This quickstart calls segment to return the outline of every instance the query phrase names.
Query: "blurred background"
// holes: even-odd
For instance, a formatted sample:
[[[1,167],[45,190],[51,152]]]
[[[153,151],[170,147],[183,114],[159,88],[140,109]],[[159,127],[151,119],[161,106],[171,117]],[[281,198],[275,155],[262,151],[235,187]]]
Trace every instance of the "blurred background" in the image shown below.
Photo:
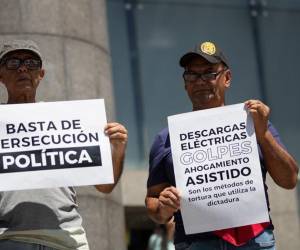
[[[121,183],[111,195],[100,195],[91,187],[78,188],[80,208],[83,215],[92,249],[115,250],[129,249],[134,250],[146,250],[148,239],[156,226],[147,217],[144,204],[148,166],[148,153],[155,135],[167,125],[167,116],[190,111],[191,106],[185,92],[182,77],[182,69],[178,63],[180,57],[201,41],[213,41],[222,48],[229,62],[233,77],[232,84],[227,96],[227,105],[243,102],[248,99],[260,99],[271,107],[271,121],[279,131],[282,139],[291,154],[300,162],[300,111],[300,77],[299,72],[300,46],[300,0],[105,0],[0,0],[0,40],[10,38],[28,38],[38,42],[46,59],[46,78],[39,90],[38,99],[42,101],[51,101],[96,98],[105,98],[109,120],[116,120],[122,123],[128,128],[129,138],[125,168]],[[299,226],[300,188],[289,191],[277,187],[272,180],[268,180],[272,219],[276,229],[277,249],[282,250],[300,249]],[[5,103],[6,93],[1,87],[1,102]]]

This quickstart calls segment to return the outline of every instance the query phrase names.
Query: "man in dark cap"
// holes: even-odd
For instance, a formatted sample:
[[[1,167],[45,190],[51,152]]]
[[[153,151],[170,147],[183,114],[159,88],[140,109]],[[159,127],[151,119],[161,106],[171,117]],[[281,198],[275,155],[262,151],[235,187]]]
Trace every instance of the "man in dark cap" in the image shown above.
[[[89,249],[84,230],[82,226],[82,220],[77,210],[76,193],[72,187],[16,191],[0,192],[0,249],[7,250],[55,250],[87,250]],[[29,103],[34,103],[36,100],[36,90],[45,74],[43,67],[43,58],[36,43],[28,40],[14,40],[3,43],[0,49],[0,80],[6,88],[8,93],[8,104]],[[121,176],[127,140],[127,131],[124,126],[118,123],[108,123],[104,131],[109,138],[112,148],[112,155],[115,183],[107,185],[97,185],[96,187],[100,192],[107,193],[111,192]]]
[[[176,250],[198,250],[237,249],[241,250],[260,249],[275,249],[272,223],[263,223],[241,227],[196,234],[187,235],[184,230],[183,223],[180,211],[180,193],[176,187],[173,166],[169,134],[167,127],[157,135],[151,148],[150,157],[149,175],[147,185],[146,207],[150,218],[156,222],[162,224],[168,222],[174,215],[176,228],[175,231],[175,242]],[[229,89],[231,80],[231,74],[229,65],[224,55],[218,46],[212,42],[203,42],[196,46],[195,50],[187,53],[180,58],[180,66],[184,68],[183,76],[185,89],[191,101],[192,105],[194,111],[218,107],[225,105],[225,92]],[[256,135],[260,152],[260,158],[264,183],[266,178],[267,171],[278,186],[288,189],[295,188],[297,180],[298,167],[296,162],[281,143],[278,133],[269,121],[270,108],[259,100],[247,100],[245,104],[253,118]]]

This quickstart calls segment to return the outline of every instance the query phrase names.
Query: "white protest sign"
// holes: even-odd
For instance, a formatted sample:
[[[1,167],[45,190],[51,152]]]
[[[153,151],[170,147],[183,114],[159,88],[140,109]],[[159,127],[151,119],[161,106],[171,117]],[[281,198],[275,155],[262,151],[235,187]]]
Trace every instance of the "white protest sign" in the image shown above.
[[[227,106],[182,114],[168,117],[168,121],[176,184],[182,195],[181,204],[181,211],[186,234],[198,233],[259,223],[269,221],[268,211],[264,189],[255,133],[252,118],[247,112],[243,103]]]
[[[104,133],[104,128],[106,124],[106,116],[104,103],[104,99],[96,99],[92,100],[69,101],[63,102],[51,102],[27,104],[20,104],[0,105],[1,118],[0,119],[0,190],[4,191],[11,190],[29,189],[101,184],[113,183],[113,173],[110,144],[108,138]]]

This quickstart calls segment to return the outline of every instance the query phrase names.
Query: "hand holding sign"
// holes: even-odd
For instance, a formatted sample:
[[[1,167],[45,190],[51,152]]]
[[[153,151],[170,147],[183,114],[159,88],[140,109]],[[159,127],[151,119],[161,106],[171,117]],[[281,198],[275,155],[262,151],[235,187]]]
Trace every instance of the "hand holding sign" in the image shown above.
[[[123,164],[125,156],[126,144],[127,146],[128,133],[125,127],[119,123],[113,122],[114,123],[109,123],[105,126],[104,131],[105,133],[109,138],[111,144],[112,154],[113,170],[114,178],[114,182],[113,184],[105,185],[97,185],[95,186],[100,192],[109,193],[113,190],[114,186],[117,184],[120,177],[122,173],[123,168]]]
[[[121,124],[114,122],[110,123],[108,123],[105,127],[105,134],[107,134],[110,140],[113,150],[120,151],[124,151],[126,147],[128,137],[128,133],[125,127]]]
[[[173,216],[174,213],[178,211],[179,208],[180,210],[180,195],[178,189],[174,188],[176,187],[171,186],[166,188],[160,193],[159,198],[159,208],[161,212],[161,215],[162,217],[167,219]]]
[[[270,108],[259,100],[249,100],[245,102],[249,112],[252,116],[255,129],[256,135],[258,142],[264,137],[268,129],[268,121],[270,112]]]
[[[1,105],[0,142],[0,190],[11,190],[45,188],[102,184],[108,184],[113,183],[113,170],[109,138],[104,134],[106,122],[104,100],[103,99],[88,100],[26,104]],[[109,126],[107,133],[114,143],[117,153],[116,162],[113,167],[121,170],[120,163],[124,157],[127,135],[125,127],[115,122],[113,126]]]
[[[253,124],[251,117],[247,112],[244,104],[237,104],[228,106],[186,113],[168,117],[170,137],[176,182],[176,186],[182,194],[181,203],[181,211],[186,234],[198,233],[258,223],[268,221],[268,213],[256,141]],[[260,103],[250,102],[250,108],[257,118],[257,125],[262,126],[267,123],[268,109]]]

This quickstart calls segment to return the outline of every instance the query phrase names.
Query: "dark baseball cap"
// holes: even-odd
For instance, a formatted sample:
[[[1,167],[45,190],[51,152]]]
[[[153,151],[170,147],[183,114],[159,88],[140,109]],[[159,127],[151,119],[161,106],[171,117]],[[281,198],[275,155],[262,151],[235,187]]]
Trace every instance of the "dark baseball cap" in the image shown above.
[[[229,66],[225,57],[221,50],[215,43],[208,41],[197,44],[194,49],[194,50],[187,53],[182,56],[179,62],[180,66],[185,68],[187,64],[193,59],[200,56],[207,60],[209,62],[213,64],[219,63],[223,62],[228,68]]]
[[[9,41],[5,41],[1,43],[0,52],[0,61],[2,60],[4,56],[11,52],[12,52],[20,50],[30,51],[36,55],[42,60],[42,56],[40,52],[40,50],[38,46],[34,41],[28,40],[11,40]]]

